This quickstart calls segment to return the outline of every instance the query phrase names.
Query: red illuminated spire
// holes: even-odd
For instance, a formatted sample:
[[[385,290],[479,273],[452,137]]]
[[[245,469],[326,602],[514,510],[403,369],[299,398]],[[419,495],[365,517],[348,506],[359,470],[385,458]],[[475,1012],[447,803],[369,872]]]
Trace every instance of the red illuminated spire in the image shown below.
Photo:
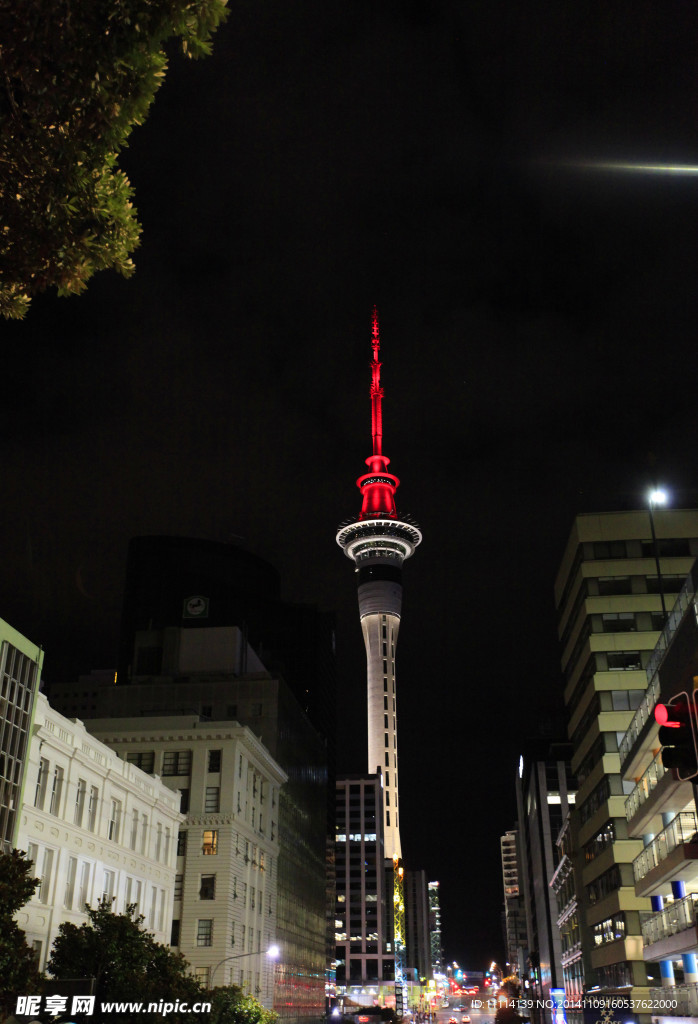
[[[372,404],[372,425],[373,455],[381,455],[382,451],[382,400],[384,393],[380,383],[380,369],[381,365],[378,355],[380,347],[379,326],[377,309],[374,305],[372,320],[372,337],[373,359],[371,365],[371,371],[372,375],[370,392]]]
[[[397,518],[394,496],[400,480],[386,471],[390,460],[382,454],[382,400],[384,393],[380,383],[380,373],[381,363],[379,359],[380,344],[378,314],[374,306],[372,317],[372,342],[373,356],[371,364],[371,383],[370,392],[372,411],[372,436],[373,454],[365,461],[371,471],[357,480],[357,486],[361,489],[363,498],[360,519],[375,518]]]

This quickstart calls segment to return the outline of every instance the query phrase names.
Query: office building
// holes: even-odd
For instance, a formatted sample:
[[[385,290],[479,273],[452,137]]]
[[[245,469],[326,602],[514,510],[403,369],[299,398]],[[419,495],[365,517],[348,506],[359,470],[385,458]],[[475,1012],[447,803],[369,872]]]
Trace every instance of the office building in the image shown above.
[[[624,803],[629,837],[641,846],[632,864],[635,896],[650,903],[649,911],[639,913],[643,944],[643,958],[654,979],[649,996],[663,1020],[698,1016],[698,913],[698,820],[696,816],[695,791],[691,781],[682,781],[677,771],[664,768],[654,711],[658,704],[676,699],[682,704],[695,703],[698,680],[698,605],[696,601],[698,565],[692,566],[646,667],[647,689],[620,744],[621,771],[626,784],[633,787]],[[681,772],[687,778],[691,772]]]
[[[554,744],[538,759],[528,756],[520,758],[516,779],[518,827],[519,884],[525,910],[528,956],[531,966],[529,979],[536,997],[543,1003],[551,999],[551,989],[562,988],[561,942],[557,922],[557,907],[550,883],[558,866],[559,851],[556,842],[564,821],[575,801],[575,783],[570,770],[571,748],[569,744]],[[552,1020],[552,1013],[541,1013],[540,1019]]]
[[[273,1005],[275,964],[266,953],[278,940],[277,932],[280,792],[288,778],[253,732],[235,721],[201,722],[197,715],[134,719],[103,719],[90,722],[95,734],[127,761],[161,778],[187,811],[177,834],[174,906],[170,944],[183,954],[204,986],[237,984],[271,1010]]]
[[[518,847],[518,831],[512,828],[500,838],[500,851],[502,866],[502,877],[504,897],[504,926],[505,948],[508,969],[507,974],[517,974],[522,980],[527,967],[527,955],[528,945],[525,910],[519,882],[520,870]]]
[[[8,852],[17,845],[16,838],[18,821],[17,810],[23,798],[28,746],[35,698],[39,688],[44,652],[6,622],[0,618],[0,852]]]
[[[44,695],[39,693],[29,747],[27,778],[17,837],[17,847],[26,851],[41,882],[30,901],[18,912],[17,921],[35,950],[39,967],[44,969],[60,925],[65,921],[79,926],[86,922],[85,904],[95,907],[99,900],[111,900],[115,911],[122,914],[133,903],[157,942],[170,942],[175,881],[176,842],[180,825],[179,798],[162,782],[121,758],[87,730],[81,721],[67,719],[52,708]]]
[[[579,849],[578,836],[578,816],[568,813],[556,840],[558,851],[558,865],[550,883],[556,902],[556,922],[560,938],[560,964],[562,968],[562,983],[568,1003],[572,1006],[580,1001],[587,987],[587,978],[592,976],[590,962],[591,950],[588,944],[582,946],[581,933],[581,923],[584,919],[588,903],[584,886],[577,888],[575,878],[582,878],[585,865],[583,852]],[[568,1021],[581,1021],[582,1014],[568,1009]]]
[[[386,886],[382,816],[381,774],[367,776],[351,775],[338,777],[336,784],[336,910],[335,914],[336,966],[336,989],[338,1001],[369,1005],[393,998],[394,958],[390,942],[388,894]]]
[[[442,976],[444,972],[444,960],[441,936],[441,922],[439,888],[441,884],[437,881],[429,881],[428,886],[429,909],[430,915],[430,937],[432,977]]]
[[[408,978],[416,983],[429,981],[432,977],[430,932],[429,925],[429,893],[426,873],[423,869],[419,870],[406,869],[404,876],[405,913],[406,933],[406,961]]]
[[[642,841],[629,834],[623,802],[634,784],[621,775],[618,746],[647,690],[646,670],[664,621],[663,606],[670,609],[698,552],[698,511],[672,510],[639,511],[581,515],[576,517],[555,583],[555,597],[565,685],[564,696],[569,718],[569,734],[573,747],[571,767],[579,782],[575,810],[577,838],[584,866],[573,877],[578,898],[580,942],[588,953],[587,990],[646,998],[649,980],[643,953],[639,915],[650,910],[649,898],[637,894],[632,863],[642,849]]]

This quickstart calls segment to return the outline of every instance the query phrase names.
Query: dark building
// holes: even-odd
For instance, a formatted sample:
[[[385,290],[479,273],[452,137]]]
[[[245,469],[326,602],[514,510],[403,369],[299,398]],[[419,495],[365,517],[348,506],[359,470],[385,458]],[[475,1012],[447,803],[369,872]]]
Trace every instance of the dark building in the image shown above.
[[[327,739],[329,765],[333,772],[336,729],[336,670],[334,650],[334,617],[313,607],[280,600],[280,574],[268,562],[236,545],[186,537],[148,536],[131,539],[128,551],[117,676],[119,686],[134,679],[168,674],[162,670],[164,649],[161,633],[169,628],[238,626],[269,672],[281,675],[316,729]]]
[[[429,894],[426,872],[422,869],[414,870],[406,869],[404,876],[405,915],[406,931],[406,961],[409,976],[415,981],[432,979]]]
[[[557,924],[558,912],[554,893],[550,885],[559,863],[559,851],[556,841],[575,799],[576,783],[570,769],[571,744],[553,744],[545,754],[537,759],[521,757],[516,782],[519,839],[518,850],[520,865],[519,886],[526,914],[530,978],[535,998],[545,1002],[550,1000],[550,990],[563,985],[560,934]],[[551,1019],[551,1012],[547,1011],[543,1019]]]

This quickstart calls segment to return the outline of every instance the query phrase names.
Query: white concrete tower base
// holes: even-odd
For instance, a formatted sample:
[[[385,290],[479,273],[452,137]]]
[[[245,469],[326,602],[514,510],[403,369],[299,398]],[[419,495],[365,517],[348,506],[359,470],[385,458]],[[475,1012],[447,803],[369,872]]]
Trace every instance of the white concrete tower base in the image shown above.
[[[383,821],[385,858],[401,857],[399,821],[398,761],[397,738],[395,658],[402,599],[402,585],[396,582],[381,580],[364,583],[359,586],[359,609],[367,659],[368,747],[368,771],[372,774],[380,770],[383,777]]]

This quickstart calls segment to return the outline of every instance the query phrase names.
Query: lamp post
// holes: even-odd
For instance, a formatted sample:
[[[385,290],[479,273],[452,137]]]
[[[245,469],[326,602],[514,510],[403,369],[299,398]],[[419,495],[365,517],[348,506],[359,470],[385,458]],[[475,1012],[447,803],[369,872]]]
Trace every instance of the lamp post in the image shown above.
[[[210,976],[209,985],[210,989],[213,989],[213,982],[217,969],[224,963],[229,961],[247,957],[261,955],[263,951],[267,957],[273,960],[279,959],[280,953],[280,949],[278,945],[272,943],[266,951],[259,950],[245,953],[237,954],[226,957],[221,960],[214,966]]]
[[[665,505],[667,501],[667,493],[663,490],[658,488],[654,488],[649,492],[648,499],[648,505],[651,534],[655,563],[658,577],[658,581],[662,612],[664,624],[667,620],[667,615],[664,592],[654,520],[654,510],[657,505]]]

